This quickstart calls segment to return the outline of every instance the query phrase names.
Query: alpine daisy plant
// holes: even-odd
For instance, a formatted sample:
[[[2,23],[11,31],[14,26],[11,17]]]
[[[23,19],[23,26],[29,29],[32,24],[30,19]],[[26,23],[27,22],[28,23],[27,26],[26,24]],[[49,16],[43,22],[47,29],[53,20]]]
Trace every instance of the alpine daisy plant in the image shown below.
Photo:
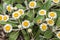
[[[60,40],[60,0],[1,0],[0,3],[0,40]]]

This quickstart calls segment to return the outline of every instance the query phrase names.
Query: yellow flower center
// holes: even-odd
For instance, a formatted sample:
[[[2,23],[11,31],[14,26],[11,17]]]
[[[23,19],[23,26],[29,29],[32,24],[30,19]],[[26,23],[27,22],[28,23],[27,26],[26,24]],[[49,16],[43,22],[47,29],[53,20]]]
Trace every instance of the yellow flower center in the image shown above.
[[[28,22],[24,22],[23,24],[26,28],[29,24]]]
[[[49,24],[53,24],[53,20],[49,20],[47,21]]]
[[[14,17],[18,17],[19,15],[20,14],[16,13],[15,12]]]
[[[19,12],[21,16],[23,13],[23,11],[21,10]]]
[[[11,11],[11,7],[9,6],[8,5],[7,10],[10,12]]]
[[[4,16],[3,20],[7,20],[7,16]]]
[[[42,14],[46,13],[44,11],[40,11],[40,14],[44,15]]]
[[[60,33],[58,35],[60,38]]]
[[[50,16],[53,17],[55,16],[55,13],[51,12],[53,13],[50,13]]]
[[[47,26],[46,25],[42,25],[42,30],[46,30]]]
[[[32,1],[30,4],[31,7],[34,7],[35,5],[34,1],[33,3]]]
[[[5,27],[6,31],[10,31],[11,27],[10,29],[10,26],[7,26]]]
[[[60,1],[58,0],[52,0],[56,3],[58,3]]]
[[[0,20],[2,20],[2,16],[0,16]]]

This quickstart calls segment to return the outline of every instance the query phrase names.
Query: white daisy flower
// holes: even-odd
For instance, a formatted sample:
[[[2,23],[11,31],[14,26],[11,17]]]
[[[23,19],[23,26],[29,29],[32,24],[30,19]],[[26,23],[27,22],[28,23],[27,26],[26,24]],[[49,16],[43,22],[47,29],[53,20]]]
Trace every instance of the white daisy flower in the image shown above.
[[[56,18],[57,16],[58,15],[54,12],[49,12],[48,17],[51,18]]]
[[[60,33],[59,31],[56,35],[58,39],[59,38],[60,40]]]
[[[49,18],[46,18],[45,21],[49,20]]]
[[[47,29],[48,28],[46,23],[42,23],[40,26],[41,31],[46,31]]]
[[[54,20],[50,19],[49,20],[48,18],[47,23],[49,26],[53,26],[54,24]]]
[[[46,15],[46,10],[42,9],[40,10],[39,11],[39,15]]]
[[[17,11],[13,13],[12,16],[14,19],[18,19],[20,16],[19,11],[18,13]]]
[[[17,7],[13,7],[14,10],[17,10]]]
[[[30,26],[30,22],[27,20],[23,21],[22,24],[23,28],[28,28]]]
[[[19,9],[18,11],[20,14],[20,16],[24,14],[24,10],[23,9]]]
[[[35,8],[36,6],[36,2],[35,1],[31,1],[29,4],[30,9],[31,8]]]
[[[18,28],[21,29],[22,27],[22,25],[18,25]]]
[[[10,5],[6,5],[8,6],[6,8],[8,12],[11,12],[13,9],[14,8]]]
[[[9,20],[9,16],[8,15],[4,15],[3,17],[3,21],[8,21]]]
[[[3,28],[3,29],[6,33],[10,33],[12,30],[12,26],[10,24],[6,24]]]
[[[32,29],[29,28],[27,31],[30,33],[31,31],[32,33]]]
[[[3,15],[0,15],[0,21],[4,20],[3,19]]]
[[[59,0],[53,0],[54,3],[59,3]]]

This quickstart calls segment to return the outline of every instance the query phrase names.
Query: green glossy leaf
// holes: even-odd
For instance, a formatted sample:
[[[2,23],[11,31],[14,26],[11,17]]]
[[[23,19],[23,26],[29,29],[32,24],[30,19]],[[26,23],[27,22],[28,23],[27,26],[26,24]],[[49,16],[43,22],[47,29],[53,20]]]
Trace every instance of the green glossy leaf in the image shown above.
[[[22,30],[22,34],[23,34],[25,40],[30,40],[28,33],[24,30]]]
[[[44,37],[47,37],[45,38],[50,39],[52,37],[53,33],[49,30],[44,33]]]
[[[60,39],[56,38],[51,39],[54,40],[60,40]]]
[[[23,3],[24,1],[25,0],[20,1],[22,0],[2,0],[8,4],[19,3]]]
[[[38,30],[35,35],[35,39],[37,39],[38,38],[40,34],[40,30]]]
[[[2,13],[3,9],[3,7],[1,3],[0,5],[0,13]]]
[[[37,2],[37,7],[39,7],[43,6],[43,3],[40,1],[42,0],[38,1]]]
[[[19,3],[23,3],[25,1],[23,0],[15,0],[15,2]]]
[[[0,21],[0,24],[4,25],[7,24],[11,24],[14,28],[16,25],[16,23],[10,22],[4,22]]]
[[[34,18],[34,14],[36,13],[33,13],[33,10],[29,10],[31,11],[27,12],[27,16],[30,18],[28,18],[31,22]]]
[[[47,0],[46,3],[45,2],[41,8],[42,9],[48,10],[51,6],[51,0]]]
[[[25,7],[20,4],[16,4],[16,7],[21,9],[25,9]]]
[[[9,40],[16,40],[19,34],[19,32],[11,32],[9,35]]]
[[[59,17],[56,24],[59,28],[60,26],[60,17]]]
[[[40,39],[39,35],[35,40],[40,40]]]

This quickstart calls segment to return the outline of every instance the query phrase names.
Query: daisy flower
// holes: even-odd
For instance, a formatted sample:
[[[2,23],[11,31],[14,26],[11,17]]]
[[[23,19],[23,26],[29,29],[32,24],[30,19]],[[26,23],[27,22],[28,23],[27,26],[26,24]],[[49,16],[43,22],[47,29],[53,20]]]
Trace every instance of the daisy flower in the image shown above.
[[[51,18],[46,18],[45,21],[49,20]]]
[[[14,19],[18,19],[20,16],[19,12],[14,12],[12,15],[12,16]]]
[[[9,4],[6,8],[8,12],[11,12],[13,9],[14,8],[10,5]]]
[[[59,38],[60,40],[60,33],[59,31],[56,35],[58,39]]]
[[[30,9],[31,8],[35,8],[36,6],[36,2],[35,1],[31,1],[29,4]]]
[[[46,10],[42,9],[40,10],[39,11],[39,15],[46,15]]]
[[[17,10],[17,7],[13,7],[14,10]]]
[[[23,9],[19,9],[18,11],[20,14],[20,16],[24,14],[24,10]]]
[[[21,29],[22,27],[22,25],[18,25],[18,28]]]
[[[58,15],[54,12],[49,12],[48,17],[51,18],[56,18],[57,16]]]
[[[22,23],[23,28],[28,28],[30,26],[30,22],[28,20],[24,20]]]
[[[48,28],[46,23],[42,23],[40,26],[40,28],[42,31],[46,31],[47,29]]]
[[[59,3],[59,0],[53,0],[54,3]]]
[[[6,24],[3,28],[3,30],[7,33],[11,32],[12,30],[12,26],[10,24]]]
[[[0,21],[4,20],[3,19],[3,15],[0,15]]]
[[[3,17],[3,21],[8,21],[9,20],[9,16],[8,15],[4,15]]]
[[[32,29],[29,28],[27,31],[30,33],[31,31],[32,33]]]
[[[47,23],[49,26],[53,26],[54,25],[54,21],[52,19],[48,19],[47,22]]]

